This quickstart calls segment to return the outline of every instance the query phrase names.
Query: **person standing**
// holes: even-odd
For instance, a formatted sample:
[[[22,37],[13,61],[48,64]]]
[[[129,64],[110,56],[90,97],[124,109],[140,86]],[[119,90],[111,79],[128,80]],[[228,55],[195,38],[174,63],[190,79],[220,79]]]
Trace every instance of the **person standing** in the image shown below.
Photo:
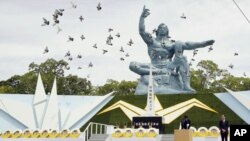
[[[191,123],[190,118],[189,120],[187,115],[185,115],[181,122],[181,129],[189,129],[191,127]]]
[[[223,116],[222,114],[221,119],[219,122],[219,127],[221,136],[221,140],[224,141],[228,141],[228,133],[229,123],[226,119],[224,114]]]

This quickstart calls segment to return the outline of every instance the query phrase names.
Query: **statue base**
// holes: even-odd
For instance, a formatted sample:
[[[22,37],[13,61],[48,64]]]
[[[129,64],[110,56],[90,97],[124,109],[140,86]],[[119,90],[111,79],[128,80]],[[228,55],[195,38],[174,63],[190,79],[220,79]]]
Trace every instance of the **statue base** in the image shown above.
[[[181,83],[180,79],[178,75],[154,75],[154,93],[157,94],[193,94],[197,92],[195,90],[191,88],[187,89],[182,88],[180,84],[182,84]],[[149,75],[145,75],[141,76],[141,79],[140,79],[135,92],[136,95],[144,95],[148,93],[148,89]]]

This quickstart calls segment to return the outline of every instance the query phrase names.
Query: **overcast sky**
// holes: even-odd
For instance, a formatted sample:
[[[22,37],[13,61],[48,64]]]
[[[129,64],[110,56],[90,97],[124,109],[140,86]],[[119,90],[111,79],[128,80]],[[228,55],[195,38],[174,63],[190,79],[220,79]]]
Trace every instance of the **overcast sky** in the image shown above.
[[[65,59],[64,55],[69,49],[73,57],[73,61],[69,62],[71,69],[66,72],[66,74],[73,74],[81,77],[85,77],[90,73],[90,79],[94,85],[101,85],[105,83],[107,79],[124,80],[135,80],[140,77],[129,70],[129,62],[134,61],[145,63],[150,62],[147,52],[147,47],[139,35],[138,30],[139,17],[142,11],[143,5],[150,9],[150,15],[146,20],[146,30],[150,32],[161,23],[167,24],[170,30],[170,35],[173,39],[183,41],[195,41],[197,42],[212,39],[216,41],[213,47],[215,49],[208,54],[208,48],[199,49],[199,53],[195,57],[195,61],[194,65],[201,60],[212,60],[222,68],[227,69],[233,74],[238,76],[242,76],[244,71],[250,77],[250,65],[249,61],[250,57],[250,26],[234,4],[232,0],[72,0],[77,5],[76,9],[71,8],[71,0],[5,0],[0,0],[0,16],[1,20],[0,33],[0,80],[5,80],[16,74],[21,75],[28,71],[28,66],[31,62],[40,63],[49,58],[54,58],[58,60]],[[52,24],[52,15],[55,9],[64,8],[64,15],[59,18],[60,22],[59,26],[64,30],[57,35],[57,26],[41,26],[43,17],[47,18]],[[250,0],[236,0],[247,16],[250,18]],[[109,34],[108,29],[110,26],[115,30],[110,33],[114,36],[113,46],[106,45],[106,39]],[[184,53],[190,62],[192,56],[192,51],[185,51]],[[129,53],[130,57],[126,58],[124,53],[119,52],[121,46],[124,47],[125,53]],[[131,47],[126,44],[131,37],[135,44]],[[103,7],[101,11],[97,11],[96,6],[100,1]],[[75,38],[74,42],[67,42],[68,35]],[[43,54],[44,49],[47,45],[49,49],[49,53]],[[102,49],[110,50],[107,54],[102,55]],[[87,68],[90,61],[94,64],[94,68]],[[81,15],[86,19],[81,23],[78,18]],[[81,42],[80,35],[85,34],[86,39]],[[187,16],[186,20],[180,18],[183,12]],[[75,58],[79,53],[83,55],[82,59]],[[228,65],[232,63],[235,69],[229,69]],[[121,34],[120,38],[114,37],[117,32]],[[91,48],[97,42],[98,49]],[[125,62],[120,61],[120,57],[125,57]],[[234,56],[235,52],[239,53],[239,56]],[[79,71],[77,67],[83,67]]]

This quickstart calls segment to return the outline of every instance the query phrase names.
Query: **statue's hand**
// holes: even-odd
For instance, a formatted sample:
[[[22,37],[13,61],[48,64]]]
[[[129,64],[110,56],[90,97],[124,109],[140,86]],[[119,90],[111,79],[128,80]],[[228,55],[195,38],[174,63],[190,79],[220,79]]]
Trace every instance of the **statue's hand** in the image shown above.
[[[206,40],[206,45],[213,45],[215,41],[216,40],[208,40],[207,42]]]
[[[144,18],[145,18],[150,15],[149,9],[146,9],[145,5],[144,4],[142,15],[140,15]]]

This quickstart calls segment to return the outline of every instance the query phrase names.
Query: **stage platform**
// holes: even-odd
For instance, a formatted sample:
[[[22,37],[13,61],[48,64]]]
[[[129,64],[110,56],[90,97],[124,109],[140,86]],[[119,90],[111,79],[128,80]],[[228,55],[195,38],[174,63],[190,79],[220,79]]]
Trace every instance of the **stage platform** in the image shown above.
[[[136,141],[134,140],[143,141],[174,141],[174,134],[163,134],[158,136],[154,138],[147,138],[149,137],[141,138],[136,137],[126,138],[115,138],[111,136],[113,135],[108,135],[107,134],[108,138],[101,140],[98,137],[98,141]],[[0,141],[2,140],[3,141],[83,141],[85,140],[81,137],[79,138],[0,138]],[[220,141],[220,137],[193,137],[193,141]],[[89,141],[93,141],[97,139],[94,137],[95,138],[90,138]]]
[[[78,139],[72,138],[53,138],[55,139],[49,138],[3,138],[5,139],[1,138],[0,139],[0,140],[5,141],[83,141],[83,139],[81,138],[76,138]]]
[[[141,141],[175,141],[174,134],[164,134],[160,135],[156,136],[158,137],[152,138],[140,138],[136,137],[126,138],[115,138],[111,136],[107,139],[104,141],[136,141],[134,140],[138,141],[136,140]],[[221,141],[220,137],[194,137],[193,136],[192,141]],[[228,141],[230,141],[229,139]]]

